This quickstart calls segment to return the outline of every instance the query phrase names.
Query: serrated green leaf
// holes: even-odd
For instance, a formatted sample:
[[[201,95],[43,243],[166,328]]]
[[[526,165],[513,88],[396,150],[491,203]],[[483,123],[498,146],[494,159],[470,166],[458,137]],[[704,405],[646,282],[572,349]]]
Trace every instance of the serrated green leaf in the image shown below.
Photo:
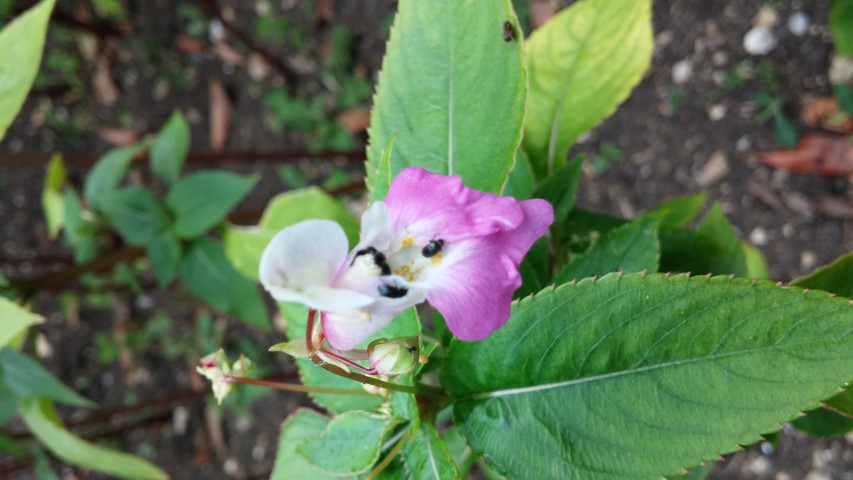
[[[90,208],[99,213],[103,212],[105,197],[114,191],[120,183],[133,159],[147,147],[140,144],[110,150],[99,159],[86,178],[83,195]]]
[[[7,347],[0,349],[0,376],[11,392],[22,398],[33,397],[45,397],[64,404],[92,408],[97,405],[63,384],[34,360],[19,351]]]
[[[176,237],[169,231],[163,231],[152,239],[147,246],[147,254],[152,271],[156,277],[159,288],[164,288],[169,285],[176,275],[180,262],[182,250],[180,243]]]
[[[525,200],[532,197],[535,187],[535,177],[527,155],[523,149],[517,149],[514,165],[510,171],[502,194],[506,196],[510,196],[518,200]]]
[[[482,452],[504,475],[537,478],[620,478],[654,479],[757,441],[761,433],[770,432],[838,390],[853,370],[853,306],[848,300],[747,279],[632,274],[564,285],[517,304],[507,325],[482,342],[453,342],[442,370],[445,388],[458,400],[453,409],[457,422],[474,449]]]
[[[528,97],[528,114],[524,129],[524,147],[539,178],[545,177],[563,165],[570,147],[581,134],[593,127],[614,111],[627,97],[649,66],[653,47],[651,23],[651,0],[583,0],[560,12],[532,34],[528,43],[528,60],[530,72],[530,91]]]
[[[325,370],[312,363],[309,359],[297,359],[296,363],[303,385],[362,390],[363,386],[358,382],[341,377]],[[339,413],[351,410],[373,410],[379,407],[384,401],[381,397],[324,394],[310,393],[312,400],[321,406],[333,412]],[[392,338],[417,335],[421,332],[416,310],[412,307],[402,313],[384,328],[360,344],[357,348],[365,348],[372,341],[379,338]],[[278,304],[284,318],[287,336],[291,339],[305,338],[308,310],[306,306],[300,304],[285,302],[279,302]]]
[[[104,195],[103,199],[102,210],[123,239],[129,244],[138,246],[145,245],[152,241],[168,227],[170,220],[169,214],[161,202],[150,192],[142,187],[134,186],[129,186]]]
[[[309,409],[300,409],[291,415],[282,425],[278,451],[270,480],[317,479],[315,480],[337,479],[342,477],[331,475],[318,469],[296,452],[296,446],[307,439],[319,434],[325,430],[331,419]]]
[[[65,429],[51,403],[43,399],[26,399],[21,402],[19,413],[29,429],[40,442],[57,457],[67,462],[123,478],[138,479],[167,479],[168,474],[140,457],[116,451],[86,442]]]
[[[714,468],[714,462],[708,462],[705,464],[687,469],[689,472],[679,475],[670,475],[665,478],[665,480],[702,480],[706,479]]]
[[[842,256],[838,258],[829,265],[820,268],[806,276],[797,279],[791,282],[791,284],[799,287],[826,291],[849,298],[853,298],[853,252]]]
[[[477,2],[404,0],[399,3],[378,82],[369,132],[367,183],[374,192],[380,176],[382,152],[392,136],[397,135],[391,165],[392,177],[408,166],[419,166],[439,174],[460,174],[466,186],[496,193],[502,188],[520,140],[524,111],[526,76],[521,37],[508,42],[503,39],[504,22],[517,23],[510,1]]]
[[[0,30],[0,49],[3,53],[3,60],[0,64],[0,140],[2,140],[8,128],[21,108],[36,77],[41,59],[44,46],[47,27],[55,0],[45,0],[25,12]]]
[[[661,227],[659,233],[661,248],[660,271],[667,272],[688,272],[698,275],[711,273],[711,268],[718,258],[724,258],[727,254],[716,241],[704,234],[683,228]]]
[[[421,480],[436,480],[459,479],[460,475],[453,458],[448,451],[442,439],[433,425],[428,423],[419,423],[414,435],[405,445],[402,453],[405,464],[412,477]]]
[[[61,155],[56,154],[51,157],[45,176],[45,178],[42,194],[42,207],[48,232],[48,237],[52,239],[56,238],[63,225],[64,211],[64,202],[62,194],[62,188],[65,178],[65,170],[62,161]]]
[[[335,199],[320,189],[313,186],[275,196],[268,204],[258,225],[251,227],[243,227],[228,225],[223,235],[223,240],[228,258],[241,273],[249,278],[257,280],[260,259],[264,250],[274,235],[284,228],[304,220],[313,219],[328,219],[338,222],[344,230],[351,245],[356,245],[358,238],[358,224],[354,217]]]
[[[547,200],[554,208],[554,224],[560,224],[566,219],[574,204],[575,197],[582,174],[583,157],[580,157],[567,164],[559,166],[553,174],[546,177],[534,192],[533,196]]]
[[[821,407],[805,412],[805,415],[792,421],[791,425],[798,430],[814,436],[836,436],[844,434],[853,430],[853,419],[848,415],[843,415],[829,408]]]
[[[660,203],[643,215],[644,218],[651,218],[656,219],[662,226],[682,227],[693,221],[701,211],[707,199],[707,192],[701,192],[696,194],[680,197],[666,201]]]
[[[660,246],[657,235],[657,220],[643,218],[613,230],[582,254],[573,256],[570,262],[554,276],[554,282],[560,284],[576,279],[580,280],[587,277],[603,275],[610,272],[622,271],[624,273],[631,273],[644,271],[653,272],[657,271],[660,257]]]
[[[243,176],[223,171],[208,170],[195,172],[182,178],[172,187],[167,196],[166,203],[176,218],[173,230],[181,238],[187,239],[198,237],[225,218],[227,214],[248,192],[257,181],[259,175]]]
[[[190,135],[189,126],[180,111],[176,109],[158,133],[151,147],[150,155],[151,169],[168,185],[173,185],[178,179],[189,150],[190,142]]]
[[[392,424],[391,417],[360,411],[348,411],[340,414],[333,418],[322,432],[307,438],[296,445],[296,453],[321,470],[336,475],[352,475],[367,471],[378,460],[383,438]]]
[[[191,293],[201,300],[249,324],[266,329],[270,329],[267,312],[256,285],[245,278],[229,263],[219,242],[208,238],[202,238],[187,245],[185,255],[181,258],[180,269],[180,279]]]
[[[2,319],[3,325],[0,329],[0,349],[9,344],[14,338],[31,326],[43,322],[43,317],[34,313],[28,311],[10,300],[0,296],[0,319]]]
[[[97,243],[96,232],[96,227],[94,223],[84,217],[84,211],[76,192],[67,187],[63,195],[63,203],[64,207],[63,216],[65,225],[64,232],[64,237],[67,243],[73,250],[75,262],[79,264],[91,260],[95,255]]]

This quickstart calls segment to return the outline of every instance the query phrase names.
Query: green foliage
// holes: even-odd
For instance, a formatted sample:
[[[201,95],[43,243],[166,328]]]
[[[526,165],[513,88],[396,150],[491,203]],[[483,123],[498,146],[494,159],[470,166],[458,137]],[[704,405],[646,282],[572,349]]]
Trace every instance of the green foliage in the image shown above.
[[[376,174],[371,181],[367,182],[366,186],[370,192],[371,200],[379,200],[385,198],[390,187],[393,177],[391,167],[391,161],[394,143],[397,137],[394,135],[389,138],[379,162],[377,166]]]
[[[263,251],[274,235],[284,228],[304,220],[315,218],[333,220],[339,223],[347,235],[350,245],[355,246],[358,240],[358,224],[351,214],[335,199],[315,186],[286,193],[274,197],[268,204],[258,225],[254,227],[240,227],[229,225],[224,232],[224,243],[227,256],[236,268],[245,276],[252,279],[258,279],[259,262]]]
[[[596,174],[602,174],[608,170],[613,163],[623,159],[624,157],[624,153],[620,147],[614,143],[610,142],[605,142],[601,147],[598,155],[593,160],[593,168]]]
[[[63,210],[64,232],[64,238],[66,242],[73,250],[75,262],[82,263],[92,259],[95,255],[97,245],[96,226],[92,220],[84,211],[77,194],[72,188],[66,188],[63,197],[64,212]]]
[[[168,185],[172,185],[177,181],[190,148],[189,126],[180,111],[175,111],[170,117],[157,135],[151,147],[150,158],[152,170]]]
[[[435,427],[431,424],[426,422],[419,422],[413,436],[406,444],[402,453],[405,464],[411,478],[420,479],[444,480],[449,479],[459,479],[460,475],[452,457]]]
[[[296,446],[296,452],[322,471],[335,475],[351,475],[361,473],[369,469],[378,459],[383,438],[392,424],[391,417],[359,411],[350,411],[335,416],[321,432],[305,439]]]
[[[3,326],[0,330],[0,349],[8,345],[28,328],[33,325],[44,322],[42,317],[26,310],[10,300],[0,296],[0,317],[3,321]]]
[[[536,182],[533,171],[526,153],[522,149],[518,149],[516,153],[515,162],[509,173],[507,180],[504,186],[503,195],[512,197],[518,200],[525,200],[532,197]]]
[[[64,205],[62,193],[62,187],[64,183],[66,175],[61,155],[52,156],[46,172],[44,184],[42,192],[42,207],[44,214],[49,238],[53,239],[57,237],[64,221]]]
[[[224,219],[227,214],[249,191],[259,178],[257,175],[243,176],[223,171],[206,170],[192,173],[178,180],[167,195],[166,204],[175,216],[174,231],[177,236],[184,239],[196,238]]]
[[[651,272],[657,272],[660,254],[660,247],[657,235],[657,224],[654,219],[646,218],[641,218],[609,232],[599,241],[582,254],[573,256],[570,262],[555,275],[553,282],[559,284],[576,279],[580,280],[587,277],[603,275],[610,272],[620,271],[624,273],[630,273],[646,271]]]
[[[847,298],[853,298],[853,258],[853,253],[851,253],[840,257],[829,265],[820,268],[808,275],[797,279],[791,282],[792,285],[804,288],[828,291]]]
[[[580,157],[567,164],[560,166],[554,173],[547,176],[534,192],[533,197],[540,198],[547,200],[551,203],[554,208],[554,224],[559,225],[565,220],[572,208],[579,183],[582,176],[583,157]]]
[[[685,226],[697,217],[701,211],[707,199],[707,195],[704,191],[699,193],[677,198],[662,202],[643,215],[644,218],[651,218],[657,220],[661,225],[670,226]]]
[[[126,242],[132,245],[146,245],[162,234],[171,221],[169,213],[161,202],[147,189],[136,186],[128,186],[102,196],[102,211],[109,219],[111,223]]]
[[[180,262],[182,250],[181,244],[174,234],[168,231],[164,231],[155,236],[147,245],[147,254],[152,271],[156,278],[160,288],[164,288],[171,283],[175,276]]]
[[[771,431],[834,392],[853,372],[853,307],[846,299],[830,298],[827,294],[739,279],[634,274],[626,276],[610,275],[596,281],[584,281],[545,291],[515,306],[508,325],[480,343],[453,342],[442,371],[445,386],[457,400],[453,413],[468,441],[503,473],[510,476],[574,478],[658,478],[758,440],[760,433]]]
[[[693,272],[696,273],[733,274],[739,276],[748,276],[747,264],[744,252],[741,248],[741,240],[726,217],[720,204],[715,201],[698,227],[697,232],[714,241],[719,247],[723,254],[711,258],[707,270]]]
[[[519,142],[524,114],[526,72],[524,66],[522,39],[503,41],[503,25],[504,21],[517,22],[509,0],[489,2],[461,2],[449,0],[435,0],[428,2],[409,1],[399,3],[378,82],[369,132],[367,182],[371,187],[378,182],[382,153],[392,136],[396,135],[391,163],[392,177],[408,166],[420,166],[430,171],[443,174],[460,174],[466,186],[497,193],[504,184]]]
[[[84,185],[84,198],[92,210],[99,213],[104,213],[105,198],[115,190],[123,179],[128,168],[133,159],[147,147],[143,145],[134,145],[125,147],[116,148],[109,151],[98,160],[93,169],[89,172]]]
[[[528,60],[530,71],[530,86],[527,121],[524,126],[524,145],[538,178],[546,177],[563,165],[569,149],[577,138],[613,112],[640,80],[649,66],[653,47],[651,23],[651,0],[585,0],[575,4],[559,13],[532,34],[528,43]]]
[[[201,238],[186,245],[186,252],[181,259],[179,272],[181,281],[192,294],[201,300],[249,324],[266,329],[270,329],[266,309],[255,284],[243,277],[231,264],[226,257],[221,243],[213,239]]]
[[[341,478],[340,476],[330,474],[319,469],[302,456],[296,453],[296,449],[302,442],[322,433],[328,425],[331,419],[308,409],[300,409],[289,417],[282,426],[274,468],[270,477],[271,480],[287,480],[299,478],[322,480]]]
[[[11,348],[0,348],[0,377],[11,392],[21,398],[36,397],[44,397],[65,404],[90,408],[96,405],[67,387],[42,367],[37,362],[26,355]]]
[[[3,53],[3,59],[0,63],[0,141],[2,139],[24,102],[38,71],[44,46],[47,27],[55,0],[44,0],[24,13],[0,30],[0,49]]]
[[[836,54],[840,55],[853,56],[853,0],[832,0],[828,17],[830,31],[834,45]]]
[[[65,429],[51,403],[43,399],[26,399],[21,402],[19,413],[29,429],[40,442],[57,457],[70,463],[80,465],[90,469],[124,478],[135,479],[168,479],[168,474],[147,461],[135,456],[119,452],[86,442]]]

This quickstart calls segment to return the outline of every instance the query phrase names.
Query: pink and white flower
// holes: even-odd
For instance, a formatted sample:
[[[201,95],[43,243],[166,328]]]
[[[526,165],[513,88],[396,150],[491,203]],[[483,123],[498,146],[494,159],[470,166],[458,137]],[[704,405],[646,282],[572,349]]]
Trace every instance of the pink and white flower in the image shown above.
[[[452,333],[462,340],[480,340],[500,327],[509,319],[512,294],[522,283],[517,267],[531,245],[546,232],[553,220],[553,210],[548,202],[538,199],[521,201],[464,187],[459,176],[436,175],[421,168],[406,168],[395,177],[385,200],[376,202],[364,213],[359,244],[349,251],[345,234],[337,223],[325,220],[308,220],[283,229],[270,242],[261,259],[259,279],[276,300],[299,302],[321,312],[322,333],[331,346],[342,351],[351,349],[387,324],[403,310],[426,300],[443,315]]]

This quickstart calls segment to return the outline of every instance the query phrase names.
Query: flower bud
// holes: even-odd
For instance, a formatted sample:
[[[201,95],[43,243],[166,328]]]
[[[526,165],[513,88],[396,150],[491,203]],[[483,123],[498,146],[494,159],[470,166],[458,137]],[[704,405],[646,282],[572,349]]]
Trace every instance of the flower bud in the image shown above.
[[[296,339],[288,342],[284,342],[276,344],[270,347],[267,351],[274,352],[283,352],[295,358],[306,358],[310,356],[305,339]]]
[[[211,382],[214,395],[220,405],[223,399],[230,393],[232,386],[230,379],[236,377],[244,377],[248,375],[252,368],[252,362],[242,354],[238,360],[232,366],[229,362],[226,354],[223,349],[219,350],[204,357],[200,361],[200,365],[196,368],[197,372],[206,378]]]
[[[373,342],[368,346],[368,354],[371,367],[379,374],[384,375],[401,375],[412,371],[419,362],[420,355],[419,348],[419,336],[413,336],[411,337],[401,337],[389,340],[387,339],[380,339]]]

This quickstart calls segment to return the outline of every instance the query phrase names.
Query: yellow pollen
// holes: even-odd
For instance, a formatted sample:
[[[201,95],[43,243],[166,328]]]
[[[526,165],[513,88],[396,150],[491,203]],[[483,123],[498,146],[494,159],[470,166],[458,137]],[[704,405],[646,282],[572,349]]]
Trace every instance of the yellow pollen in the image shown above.
[[[413,246],[415,243],[415,239],[411,237],[408,237],[402,240],[402,246],[404,247]]]
[[[431,266],[435,267],[441,260],[443,256],[443,252],[439,252],[431,258]]]

